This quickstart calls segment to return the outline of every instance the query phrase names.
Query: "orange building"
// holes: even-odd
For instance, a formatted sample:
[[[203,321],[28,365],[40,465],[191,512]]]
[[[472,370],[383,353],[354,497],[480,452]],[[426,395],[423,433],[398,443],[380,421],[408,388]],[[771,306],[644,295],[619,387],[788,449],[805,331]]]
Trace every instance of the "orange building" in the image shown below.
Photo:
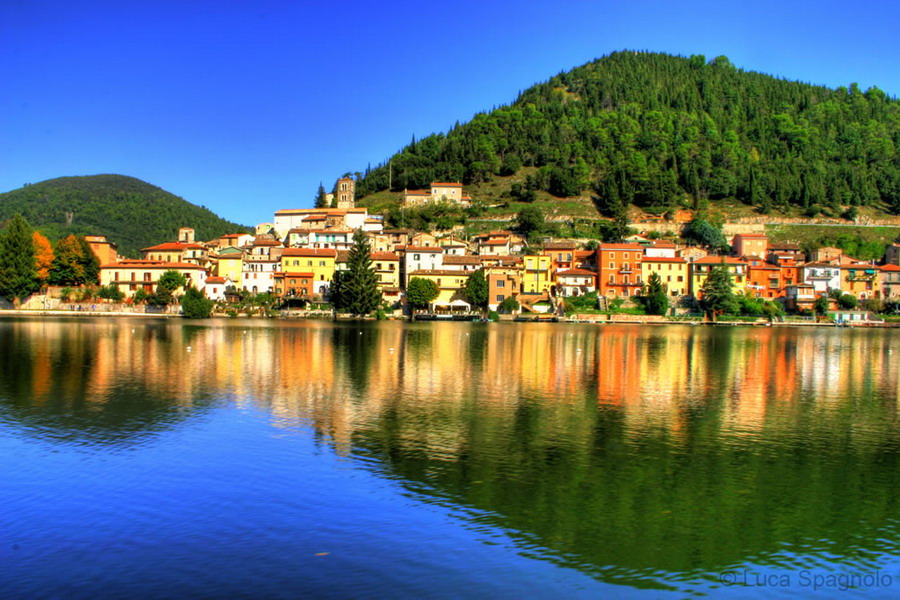
[[[107,240],[105,236],[101,235],[86,235],[85,239],[91,249],[98,258],[100,262],[100,266],[110,265],[116,263],[118,259],[117,250],[117,245]]]
[[[315,280],[313,272],[274,272],[274,292],[276,296],[291,298],[311,298],[314,292],[313,288]]]
[[[550,242],[545,244],[543,249],[542,254],[550,257],[554,268],[557,270],[568,270],[576,267],[576,246],[574,242],[568,241],[561,241],[559,242]]]
[[[766,258],[768,249],[768,237],[764,234],[737,234],[733,237],[732,244],[734,255],[739,257],[748,256],[746,257],[754,256],[760,258]]]
[[[751,258],[748,263],[747,272],[747,296],[752,297],[766,299],[773,299],[784,295],[784,285],[782,279],[782,268],[773,264],[755,258]]]
[[[599,277],[598,288],[600,295],[614,297],[640,295],[643,283],[642,274],[643,246],[636,244],[601,244],[597,250],[598,273]]]

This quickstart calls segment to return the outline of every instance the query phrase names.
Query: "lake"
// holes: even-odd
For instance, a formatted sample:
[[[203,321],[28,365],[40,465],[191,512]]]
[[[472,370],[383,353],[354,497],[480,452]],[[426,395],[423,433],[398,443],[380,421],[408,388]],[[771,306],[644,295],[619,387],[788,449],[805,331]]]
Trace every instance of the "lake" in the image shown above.
[[[900,594],[900,417],[900,336],[889,330],[489,323],[353,323],[220,320],[192,323],[168,319],[0,319],[0,598],[339,598],[574,597],[679,598],[701,595],[733,597],[894,597]]]

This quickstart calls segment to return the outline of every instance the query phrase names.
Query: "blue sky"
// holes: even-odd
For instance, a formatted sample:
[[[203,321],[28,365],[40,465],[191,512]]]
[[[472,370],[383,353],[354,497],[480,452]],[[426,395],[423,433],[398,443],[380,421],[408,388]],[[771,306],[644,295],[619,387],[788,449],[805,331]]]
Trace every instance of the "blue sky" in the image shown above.
[[[274,210],[310,206],[320,180],[329,188],[341,174],[375,166],[411,140],[468,120],[474,113],[513,101],[519,90],[600,56],[625,48],[683,54],[726,55],[738,67],[835,87],[857,81],[863,89],[876,85],[894,97],[900,95],[900,4],[893,2],[660,2],[639,0],[539,3],[497,1],[413,2],[213,2],[185,0],[68,1],[4,0],[0,3],[0,192],[57,176],[119,173],[141,178],[244,225],[271,220]]]

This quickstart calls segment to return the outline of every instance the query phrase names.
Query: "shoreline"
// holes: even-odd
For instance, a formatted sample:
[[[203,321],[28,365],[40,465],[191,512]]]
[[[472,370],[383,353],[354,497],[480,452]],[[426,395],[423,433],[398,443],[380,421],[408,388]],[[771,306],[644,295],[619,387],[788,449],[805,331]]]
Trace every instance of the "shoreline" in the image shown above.
[[[635,315],[628,319],[607,318],[603,319],[582,319],[575,317],[560,320],[554,323],[561,325],[572,324],[606,326],[613,325],[663,326],[668,325],[728,327],[804,327],[836,328],[847,329],[885,329],[900,328],[900,323],[890,322],[873,322],[840,324],[817,322],[802,322],[730,321],[708,322],[693,320],[668,320],[645,318]],[[0,309],[0,317],[26,318],[30,317],[71,318],[148,318],[183,319],[182,314],[108,311],[82,311],[43,309]],[[256,315],[242,315],[235,317],[223,314],[215,314],[206,319],[200,319],[193,322],[217,319],[240,320],[238,319],[298,321],[313,320],[344,321],[348,319],[322,318],[322,315],[263,317]],[[497,323],[532,323],[535,321],[517,321],[513,319],[502,319]],[[387,319],[393,321],[418,322],[407,317],[395,318]]]

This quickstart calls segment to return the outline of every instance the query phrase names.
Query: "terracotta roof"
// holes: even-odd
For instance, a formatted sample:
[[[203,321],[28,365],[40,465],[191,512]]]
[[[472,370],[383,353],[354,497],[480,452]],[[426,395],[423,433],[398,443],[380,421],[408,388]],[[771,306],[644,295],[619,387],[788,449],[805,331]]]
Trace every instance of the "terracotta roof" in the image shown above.
[[[258,239],[253,242],[253,247],[274,246],[279,246],[283,244],[277,240],[273,239]]]
[[[207,277],[206,282],[208,284],[222,284],[226,282],[225,278],[217,276],[209,276],[211,277]]]
[[[550,242],[543,245],[544,250],[574,250],[576,246],[574,242],[566,241],[562,241],[558,242]]]
[[[598,250],[614,250],[643,251],[643,247],[639,244],[630,244],[626,243],[622,244],[604,244],[599,244]]]
[[[751,233],[739,233],[734,236],[735,237],[748,238],[765,238],[769,237],[765,234]]]
[[[882,271],[888,271],[893,272],[900,271],[900,265],[886,264],[888,265],[882,265],[881,268]]]
[[[370,256],[372,260],[397,261],[399,261],[399,257],[397,254],[388,252],[371,252]]]
[[[596,254],[594,250],[577,250],[574,255],[578,258],[588,258]]]
[[[676,263],[687,264],[687,260],[682,257],[663,257],[645,256],[642,262],[647,263],[652,263],[656,262],[663,263]]]
[[[596,276],[597,273],[593,271],[582,269],[578,269],[577,268],[557,272],[557,277],[562,276]]]
[[[205,246],[197,243],[169,242],[141,249],[142,252],[149,251],[179,251],[187,249],[205,249]]]
[[[485,246],[504,246],[510,243],[508,239],[504,240],[488,240],[480,243],[480,245]]]
[[[462,183],[450,182],[432,182],[430,187],[462,187]]]
[[[437,247],[426,247],[406,246],[404,250],[408,253],[412,252],[415,253],[435,253],[442,254],[443,252],[441,248]]]
[[[746,265],[747,263],[740,259],[732,257],[716,256],[708,256],[698,259],[692,264],[707,264],[718,265],[722,264],[731,265]]]
[[[148,269],[182,269],[201,270],[205,272],[207,270],[193,263],[172,262],[145,260],[133,260],[127,259],[106,266],[102,266],[100,270],[107,269],[127,268]]]
[[[355,214],[368,213],[366,208],[341,209],[323,208],[319,209],[313,208],[309,209],[283,209],[275,212],[276,216],[283,215],[300,215],[307,214],[311,215],[322,214],[332,214],[336,215]]]
[[[287,248],[282,252],[282,257],[302,256],[311,257],[335,257],[337,252],[333,249],[321,249],[299,248]]]
[[[656,248],[676,248],[676,244],[672,242],[668,241],[656,241],[651,244],[650,248],[651,247]]]
[[[770,251],[787,250],[794,250],[798,251],[802,249],[798,244],[784,243],[772,243],[770,242],[768,246]]]
[[[336,252],[336,263],[344,263],[348,262],[349,258],[350,250],[341,250]]]
[[[443,258],[443,265],[478,265],[482,264],[482,258],[478,256],[462,255],[464,256],[456,255],[448,255]]]
[[[314,274],[310,272],[281,272],[277,271],[273,274],[275,278],[290,277],[305,277],[310,278],[314,277]]]
[[[407,190],[404,195],[417,195],[430,196],[431,193],[430,190],[426,190],[422,189],[423,190]]]
[[[462,271],[437,269],[435,270],[419,270],[411,272],[410,276],[424,275],[443,276],[451,276],[456,277],[467,278],[469,275]]]

